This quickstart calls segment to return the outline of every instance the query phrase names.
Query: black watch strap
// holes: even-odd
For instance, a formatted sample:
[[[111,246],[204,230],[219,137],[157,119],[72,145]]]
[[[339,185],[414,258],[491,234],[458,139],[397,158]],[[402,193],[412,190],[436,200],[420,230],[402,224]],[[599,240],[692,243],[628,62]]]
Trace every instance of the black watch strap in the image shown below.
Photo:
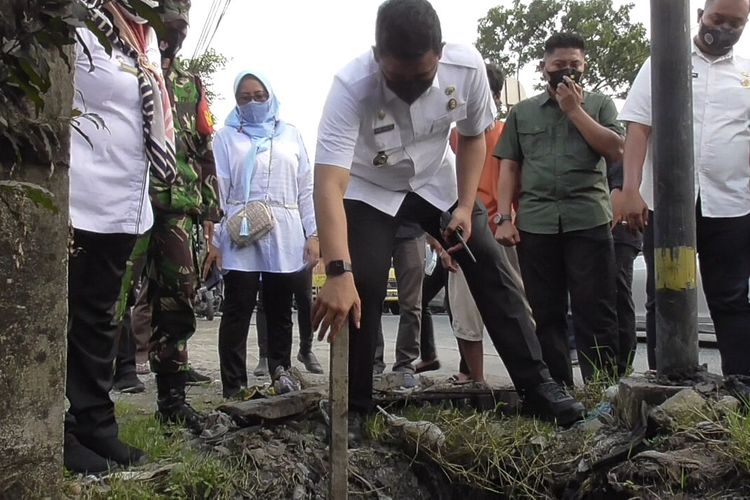
[[[343,274],[347,272],[352,272],[352,268],[351,263],[341,260],[334,260],[329,262],[326,266],[326,275],[330,277],[338,276]]]
[[[496,213],[493,221],[497,226],[501,225],[505,222],[508,221],[512,221],[512,215],[510,214],[504,214]]]

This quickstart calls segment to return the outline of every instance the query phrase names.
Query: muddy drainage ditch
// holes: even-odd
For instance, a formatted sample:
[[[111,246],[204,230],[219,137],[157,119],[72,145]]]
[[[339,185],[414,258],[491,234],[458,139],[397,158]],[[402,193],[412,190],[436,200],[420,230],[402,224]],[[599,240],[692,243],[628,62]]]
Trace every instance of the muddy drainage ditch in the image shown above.
[[[645,382],[640,378],[633,384],[621,383],[619,388],[588,388],[590,418],[564,430],[517,413],[518,400],[512,391],[482,387],[429,385],[421,390],[407,393],[392,389],[399,381],[381,382],[377,400],[386,412],[375,415],[366,422],[368,440],[361,447],[349,451],[349,494],[351,498],[394,499],[535,498],[750,498],[750,425],[736,391],[715,379],[674,386],[665,401],[655,404],[633,401],[632,387]],[[249,400],[224,404],[210,415],[211,426],[199,439],[180,433],[187,449],[215,468],[216,477],[167,455],[140,469],[117,472],[103,478],[75,479],[66,496],[93,498],[256,498],[327,499],[329,471],[324,387],[309,387],[291,395],[267,397],[261,388]],[[142,493],[127,495],[128,488],[137,485]],[[181,490],[180,481],[193,485]],[[633,414],[632,405],[638,405],[637,418]]]

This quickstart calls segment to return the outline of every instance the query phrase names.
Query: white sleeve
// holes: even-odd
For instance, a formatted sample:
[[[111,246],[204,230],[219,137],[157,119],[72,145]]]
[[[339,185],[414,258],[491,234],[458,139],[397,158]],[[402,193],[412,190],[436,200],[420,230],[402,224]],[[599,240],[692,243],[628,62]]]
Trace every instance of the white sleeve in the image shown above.
[[[470,82],[470,89],[467,100],[467,115],[465,119],[457,122],[456,127],[459,133],[464,136],[476,136],[485,131],[494,121],[495,115],[493,111],[494,107],[484,62],[479,52],[475,50],[476,68]]]
[[[219,202],[222,212],[227,215],[227,202],[230,184],[230,179],[231,171],[228,157],[226,144],[221,133],[216,133],[212,143],[212,148],[214,159],[219,190]],[[214,238],[212,242],[214,246],[219,246],[220,238],[223,228],[224,219],[219,223],[215,225],[215,229]]]
[[[359,132],[360,124],[360,118],[358,112],[358,105],[350,91],[337,76],[333,83],[324,107],[319,125],[315,160],[315,164],[330,165],[350,169]]]
[[[631,122],[649,126],[652,125],[651,79],[651,60],[649,57],[644,63],[634,81],[632,85],[622,109],[618,117],[619,121]]]
[[[297,137],[299,148],[298,185],[298,204],[301,218],[306,237],[316,234],[317,230],[314,210],[313,195],[313,170],[311,166],[301,134],[297,131]]]

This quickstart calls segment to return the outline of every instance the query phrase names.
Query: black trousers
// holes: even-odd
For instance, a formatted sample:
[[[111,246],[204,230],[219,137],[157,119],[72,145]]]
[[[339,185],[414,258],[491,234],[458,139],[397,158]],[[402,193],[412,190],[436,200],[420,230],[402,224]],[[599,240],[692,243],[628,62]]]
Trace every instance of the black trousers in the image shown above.
[[[113,364],[117,349],[117,325],[114,320],[114,311],[127,261],[136,240],[136,235],[120,234],[101,234],[75,229],[73,239],[73,252],[69,260],[68,306],[68,337],[66,395],[71,405],[65,420],[66,430],[75,434],[102,438],[116,436],[118,431],[114,413],[114,405],[109,396],[113,381]]]
[[[422,313],[420,333],[420,358],[425,361],[429,361],[437,358],[432,315],[429,304],[441,290],[446,288],[447,282],[447,271],[438,259],[437,264],[432,274],[424,276],[422,287]],[[448,312],[450,316],[450,307],[448,307]]]
[[[293,282],[293,298],[297,307],[298,329],[299,327],[300,341],[299,352],[305,354],[310,353],[312,348],[312,341],[313,337],[311,311],[312,303],[312,269],[305,269],[294,273]],[[263,358],[268,356],[268,330],[265,311],[263,305],[262,292],[258,302],[256,325],[257,327],[257,338],[259,350],[259,357]],[[261,282],[261,289],[264,287]]]
[[[700,258],[700,270],[703,288],[715,330],[722,363],[723,375],[750,375],[750,302],[748,298],[748,280],[750,276],[750,215],[727,218],[711,218],[702,216],[700,199],[696,207],[697,250]],[[650,223],[644,233],[644,255],[647,265],[647,333],[649,366],[652,370],[657,368],[655,348],[656,340],[654,245],[653,223]],[[653,221],[653,212],[649,212],[649,220]]]
[[[268,331],[268,353],[270,374],[273,374],[278,365],[286,369],[291,368],[292,324],[292,296],[297,273],[268,273],[229,271],[224,277],[224,290],[225,294],[222,317],[219,329],[219,355],[221,376],[224,396],[231,396],[247,385],[247,373],[246,360],[247,340],[250,323],[256,304],[260,281],[262,279],[262,295]]]
[[[348,238],[355,283],[362,303],[361,327],[359,331],[350,323],[349,399],[351,411],[368,412],[372,404],[373,361],[376,341],[382,310],[396,229],[403,220],[418,223],[427,232],[437,239],[442,240],[440,229],[441,211],[414,193],[409,193],[394,218],[363,202],[351,200],[343,201],[347,216]],[[489,231],[486,210],[477,203],[472,214],[472,232],[469,245],[478,262],[474,264],[465,251],[458,252],[455,256],[461,266],[494,345],[501,356],[517,389],[523,391],[550,379],[549,373],[542,359],[540,346],[534,332],[533,320],[527,314],[525,297],[508,271],[510,264]]]
[[[633,266],[634,260],[640,252],[639,248],[631,244],[619,243],[615,240],[616,284],[616,305],[618,328],[618,339],[619,345],[617,361],[618,373],[623,376],[631,367],[636,354],[637,345],[635,307],[632,294]],[[619,230],[627,230],[627,228],[620,226]]]
[[[569,293],[580,366],[584,380],[590,380],[598,369],[615,376],[618,347],[615,275],[615,259],[613,241],[609,225],[603,225],[592,229],[554,234],[535,234],[521,231],[518,253],[525,289],[536,320],[536,329],[545,359],[554,380],[572,387],[573,377],[567,335],[566,319]]]

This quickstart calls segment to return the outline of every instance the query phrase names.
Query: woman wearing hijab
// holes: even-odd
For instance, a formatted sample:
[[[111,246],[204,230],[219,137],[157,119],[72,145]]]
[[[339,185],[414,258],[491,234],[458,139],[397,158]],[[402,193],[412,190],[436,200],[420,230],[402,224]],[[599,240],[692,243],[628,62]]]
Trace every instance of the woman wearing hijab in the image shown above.
[[[300,133],[295,127],[279,119],[279,103],[267,79],[258,73],[247,71],[236,76],[234,88],[237,106],[227,117],[224,128],[217,133],[213,144],[222,208],[226,216],[216,230],[208,263],[216,261],[224,271],[225,299],[219,333],[219,353],[223,395],[228,398],[235,396],[247,385],[246,346],[249,326],[261,278],[263,283],[261,292],[267,318],[269,369],[279,393],[297,389],[297,385],[286,371],[291,367],[292,327],[292,295],[294,290],[304,285],[307,270],[317,263],[319,254],[312,196],[313,174]],[[251,202],[263,202],[272,214],[273,226],[269,232],[250,244],[237,243],[237,234],[231,231],[231,222],[241,218],[239,233],[250,233],[254,220],[241,216],[243,208]]]
[[[113,403],[108,395],[113,383],[113,366],[117,329],[114,322],[113,313],[126,263],[137,237],[151,228],[153,216],[148,196],[148,172],[170,184],[175,178],[174,137],[171,109],[161,72],[157,38],[154,32],[130,5],[129,0],[119,0],[89,9],[90,21],[106,37],[109,47],[105,47],[95,35],[86,28],[79,28],[76,35],[80,41],[76,51],[74,108],[99,116],[107,126],[102,127],[89,120],[80,120],[77,125],[81,133],[71,133],[70,184],[69,202],[74,241],[69,261],[68,332],[66,395],[70,404],[65,420],[64,461],[66,468],[80,473],[100,473],[118,465],[126,466],[143,461],[143,452],[119,441]]]

